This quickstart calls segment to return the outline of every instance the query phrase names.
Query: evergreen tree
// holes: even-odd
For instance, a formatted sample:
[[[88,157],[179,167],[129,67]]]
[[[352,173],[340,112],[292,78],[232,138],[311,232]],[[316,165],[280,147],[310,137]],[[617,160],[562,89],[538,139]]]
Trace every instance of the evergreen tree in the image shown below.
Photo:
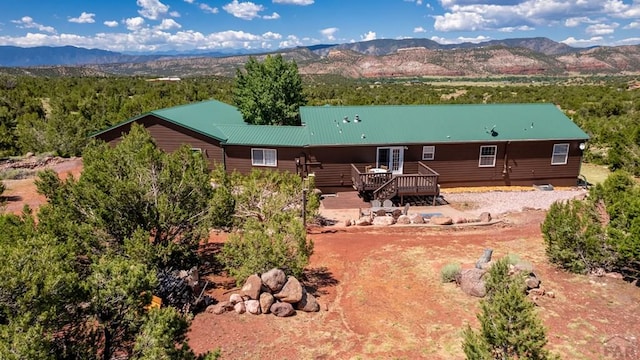
[[[465,329],[463,347],[467,359],[516,359],[520,360],[529,359],[546,359],[555,358],[545,348],[547,341],[544,327],[535,312],[534,304],[526,298],[523,277],[518,275],[510,276],[508,264],[506,259],[501,259],[491,267],[486,285],[487,289],[487,298],[481,302],[481,313],[477,316],[481,326],[480,331],[475,331],[469,326]]]
[[[258,125],[300,125],[299,107],[306,104],[303,93],[302,80],[299,74],[297,65],[294,61],[288,62],[283,59],[281,55],[272,56],[268,55],[263,62],[259,62],[251,56],[244,67],[244,72],[237,68],[234,92],[234,102],[242,114],[245,122]]]

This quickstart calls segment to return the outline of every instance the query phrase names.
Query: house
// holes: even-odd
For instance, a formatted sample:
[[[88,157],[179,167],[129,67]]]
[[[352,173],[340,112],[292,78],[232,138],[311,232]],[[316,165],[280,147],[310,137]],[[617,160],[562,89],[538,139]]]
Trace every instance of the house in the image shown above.
[[[435,195],[438,187],[551,184],[555,186],[573,186],[577,184],[583,150],[589,137],[553,104],[413,105],[399,106],[307,106],[300,109],[302,126],[247,125],[238,110],[230,105],[213,100],[153,111],[131,119],[98,133],[94,137],[115,144],[134,122],[145,126],[163,150],[172,151],[185,144],[202,153],[212,166],[220,163],[229,171],[235,170],[246,173],[256,168],[296,172],[302,176],[314,175],[318,188],[351,187],[380,199],[406,195]]]

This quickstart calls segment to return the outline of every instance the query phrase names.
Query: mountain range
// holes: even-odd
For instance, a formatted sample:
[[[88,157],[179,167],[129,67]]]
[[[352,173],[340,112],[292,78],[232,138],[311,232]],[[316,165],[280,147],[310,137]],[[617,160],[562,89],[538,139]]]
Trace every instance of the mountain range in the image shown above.
[[[243,65],[249,56],[261,58],[267,55],[279,53],[285,58],[295,60],[302,74],[330,74],[351,77],[479,76],[504,75],[559,75],[582,74],[640,74],[640,45],[607,47],[576,48],[544,38],[516,38],[475,43],[443,44],[427,39],[383,39],[351,43],[318,45],[281,50],[269,53],[221,53],[127,54],[97,49],[86,49],[69,46],[61,47],[41,47],[25,48],[9,46],[0,46],[0,66],[11,68],[10,73],[35,73],[45,71],[99,75],[176,76],[180,77],[206,75],[234,76],[235,69]]]

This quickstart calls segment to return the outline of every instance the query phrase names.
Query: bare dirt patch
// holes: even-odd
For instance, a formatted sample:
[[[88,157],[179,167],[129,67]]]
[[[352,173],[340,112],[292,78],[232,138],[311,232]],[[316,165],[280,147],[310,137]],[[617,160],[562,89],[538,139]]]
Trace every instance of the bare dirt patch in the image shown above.
[[[27,205],[36,212],[40,205],[46,202],[46,198],[37,192],[34,180],[38,172],[47,169],[51,169],[57,172],[61,179],[65,179],[69,176],[79,177],[82,170],[82,158],[62,158],[56,157],[40,158],[32,157],[19,161],[7,161],[0,164],[0,171],[5,173],[20,172],[21,174],[18,179],[13,179],[1,180],[6,188],[5,192],[1,195],[4,201],[3,210],[6,213],[11,213],[18,214],[22,212],[24,206]]]
[[[315,243],[315,251],[309,266],[309,279],[323,308],[319,313],[299,313],[296,317],[283,319],[272,316],[228,313],[222,315],[200,314],[195,317],[189,336],[191,345],[197,352],[221,347],[224,359],[340,359],[395,358],[462,359],[464,355],[461,350],[462,330],[467,323],[477,327],[478,299],[466,296],[453,284],[441,284],[440,269],[449,262],[473,264],[484,248],[492,247],[497,258],[512,252],[533,263],[546,289],[555,291],[556,298],[541,298],[537,309],[547,328],[551,349],[561,354],[563,358],[599,359],[603,357],[605,342],[615,335],[626,337],[640,333],[640,288],[620,280],[573,275],[558,270],[547,262],[539,227],[545,213],[541,210],[528,210],[504,215],[503,222],[487,227],[450,228],[398,227],[337,228],[332,232],[310,234]],[[224,235],[212,236],[212,242],[223,243]]]

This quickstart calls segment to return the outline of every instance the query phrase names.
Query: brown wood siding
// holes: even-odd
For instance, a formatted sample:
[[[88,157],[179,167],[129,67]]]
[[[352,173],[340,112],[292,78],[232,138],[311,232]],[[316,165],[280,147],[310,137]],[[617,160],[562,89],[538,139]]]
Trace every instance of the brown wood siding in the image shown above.
[[[434,161],[423,162],[440,174],[439,181],[442,187],[504,185],[520,185],[529,186],[535,184],[544,184],[548,183],[557,186],[575,186],[579,175],[582,153],[578,146],[581,141],[538,141],[534,142],[476,143],[472,144],[446,144],[436,145],[435,157]],[[497,145],[497,150],[495,167],[479,167],[480,145]],[[554,144],[569,143],[569,156],[565,165],[551,165],[551,161]],[[423,146],[419,146],[419,157]]]
[[[537,141],[533,142],[522,142],[435,144],[435,160],[422,160],[422,144],[408,145],[404,153],[403,174],[417,174],[418,162],[422,162],[440,174],[439,181],[442,187],[503,185],[519,185],[530,186],[534,184],[551,184],[555,186],[572,186],[576,185],[580,167],[582,152],[578,147],[581,141]],[[308,166],[308,171],[315,173],[317,187],[328,187],[351,186],[350,172],[352,163],[361,168],[367,165],[375,165],[377,146],[359,146],[353,147],[309,148],[303,150],[308,158],[320,164]],[[495,167],[479,167],[480,146],[497,145]],[[569,143],[569,155],[566,165],[551,165],[553,144]],[[505,153],[507,154],[505,171]]]
[[[575,186],[580,169],[582,152],[578,147],[581,141],[536,141],[532,142],[464,143],[458,144],[423,144],[435,146],[435,160],[422,160],[422,144],[407,145],[404,154],[403,174],[414,174],[418,173],[418,161],[422,162],[440,174],[439,182],[442,187],[503,185],[516,185],[551,184],[555,186]],[[218,141],[152,116],[148,116],[137,121],[145,126],[154,138],[161,149],[165,151],[173,151],[183,144],[203,149],[212,168],[217,163],[224,163],[228,172],[236,170],[244,174],[248,173],[253,169],[278,170],[301,174],[315,174],[316,185],[321,188],[338,187],[351,187],[351,164],[355,164],[358,168],[376,164],[376,154],[378,146],[352,146],[301,148],[281,147],[241,146],[225,145],[224,150]],[[251,166],[251,148],[272,148],[277,150],[278,167]],[[484,145],[497,145],[496,163],[494,167],[478,167],[480,147]],[[566,165],[551,165],[553,144],[569,143],[569,157]],[[122,134],[129,131],[131,124],[126,124],[102,134],[97,137],[112,144],[119,143]],[[299,160],[300,166],[295,162]]]
[[[304,149],[306,157],[311,164],[307,166],[307,173],[315,173],[315,178],[316,186],[320,188],[335,187],[352,187],[351,174],[351,163],[355,164],[357,167],[362,168],[367,165],[375,165],[376,161],[376,151],[377,147],[365,146],[359,146],[357,147],[342,147],[310,148]]]
[[[243,174],[248,174],[254,169],[288,171],[294,173],[298,173],[296,163],[296,158],[300,156],[302,151],[300,148],[279,147],[257,146],[242,146],[228,145],[224,147],[225,161],[227,172],[237,171]],[[251,148],[270,149],[275,149],[277,153],[277,167],[263,166],[252,166],[251,155]]]
[[[201,134],[150,115],[135,122],[143,125],[155,140],[159,148],[167,152],[173,152],[185,144],[193,148],[200,148],[208,162],[211,169],[217,164],[223,164],[223,152],[219,141],[205,136]],[[99,135],[96,137],[114,145],[118,143],[122,140],[122,134],[129,133],[132,123],[128,123]]]

